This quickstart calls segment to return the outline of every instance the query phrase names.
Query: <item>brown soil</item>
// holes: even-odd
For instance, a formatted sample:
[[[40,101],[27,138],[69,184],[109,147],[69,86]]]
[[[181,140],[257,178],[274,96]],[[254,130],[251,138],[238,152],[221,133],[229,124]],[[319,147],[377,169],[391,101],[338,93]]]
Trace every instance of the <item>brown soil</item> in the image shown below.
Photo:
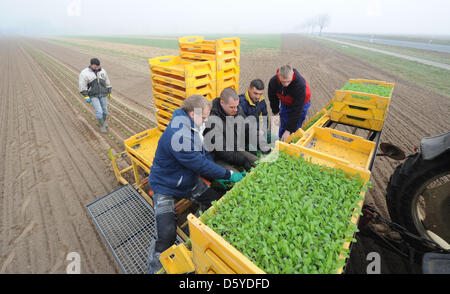
[[[64,273],[68,262],[64,259],[72,250],[81,254],[82,273],[119,273],[120,269],[87,214],[86,205],[118,187],[107,154],[108,147],[119,153],[124,149],[122,141],[130,136],[153,126],[154,116],[150,76],[147,63],[143,60],[87,50],[37,39],[0,39],[0,46],[0,105],[0,159],[3,164],[0,170],[0,206],[2,211],[0,225],[0,273]],[[240,91],[244,92],[252,79],[259,78],[267,82],[281,64],[292,64],[306,78],[312,90],[312,104],[308,117],[313,115],[332,99],[334,90],[339,88],[350,78],[364,78],[395,82],[396,86],[381,141],[394,143],[410,154],[421,138],[448,131],[450,99],[390,73],[374,67],[361,60],[344,55],[308,39],[285,35],[279,55],[241,55]],[[110,104],[110,133],[106,135],[100,133],[93,117],[92,106],[84,102],[77,89],[78,74],[93,56],[100,58],[111,79],[113,86],[113,98]],[[372,175],[373,188],[368,193],[366,202],[386,216],[385,191],[386,185],[397,163],[385,157],[376,159]]]

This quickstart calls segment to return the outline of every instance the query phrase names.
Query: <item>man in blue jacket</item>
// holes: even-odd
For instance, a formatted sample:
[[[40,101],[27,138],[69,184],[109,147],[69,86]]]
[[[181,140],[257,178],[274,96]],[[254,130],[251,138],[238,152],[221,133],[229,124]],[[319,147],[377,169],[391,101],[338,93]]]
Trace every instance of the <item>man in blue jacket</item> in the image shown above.
[[[257,150],[266,153],[270,151],[270,146],[266,143],[271,143],[272,139],[267,127],[268,125],[267,119],[268,114],[267,107],[264,96],[264,83],[261,79],[256,79],[251,81],[250,85],[246,93],[239,96],[240,101],[239,105],[242,109],[246,117],[255,117],[256,119],[258,134],[258,143]],[[262,119],[264,121],[259,121]]]
[[[162,266],[159,260],[160,254],[174,244],[176,239],[176,215],[174,207],[175,201],[185,198],[198,204],[203,211],[211,207],[211,202],[219,199],[220,195],[206,184],[199,176],[203,176],[214,179],[226,179],[236,183],[243,178],[242,174],[234,173],[215,163],[203,143],[202,127],[209,116],[211,108],[211,103],[201,95],[193,95],[184,101],[180,109],[174,111],[172,120],[160,138],[149,177],[149,185],[153,192],[153,199],[156,222],[157,236],[156,241],[152,242],[149,252],[148,273],[156,273]]]

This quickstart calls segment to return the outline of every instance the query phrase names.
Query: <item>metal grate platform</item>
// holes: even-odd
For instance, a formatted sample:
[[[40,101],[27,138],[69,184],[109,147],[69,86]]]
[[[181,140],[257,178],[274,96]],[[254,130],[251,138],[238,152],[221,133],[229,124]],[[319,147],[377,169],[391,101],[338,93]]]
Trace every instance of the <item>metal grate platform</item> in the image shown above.
[[[156,222],[153,209],[131,185],[126,185],[88,205],[87,209],[91,216],[99,231],[102,235],[124,273],[135,274],[142,274],[146,272],[146,268],[150,243],[156,238]],[[181,238],[177,235],[177,243],[182,242]]]

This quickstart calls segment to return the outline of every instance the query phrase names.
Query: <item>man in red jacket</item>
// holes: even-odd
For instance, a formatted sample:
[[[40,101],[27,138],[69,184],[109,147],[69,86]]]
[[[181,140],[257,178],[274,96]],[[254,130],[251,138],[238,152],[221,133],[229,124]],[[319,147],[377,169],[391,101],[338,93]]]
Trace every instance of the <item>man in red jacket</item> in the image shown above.
[[[270,80],[268,90],[268,96],[272,112],[276,116],[275,120],[280,122],[279,135],[282,141],[285,141],[290,135],[298,130],[302,125],[306,117],[310,104],[311,91],[305,79],[301,76],[297,70],[288,65],[285,65],[280,68],[275,76]]]

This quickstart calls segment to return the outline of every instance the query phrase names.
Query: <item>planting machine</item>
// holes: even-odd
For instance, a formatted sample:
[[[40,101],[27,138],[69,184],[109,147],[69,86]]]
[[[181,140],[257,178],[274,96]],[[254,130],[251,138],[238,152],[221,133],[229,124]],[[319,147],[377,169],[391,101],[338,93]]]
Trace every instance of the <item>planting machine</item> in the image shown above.
[[[358,175],[366,181],[370,179],[376,156],[387,156],[396,160],[405,160],[395,170],[388,185],[386,199],[392,221],[387,221],[360,200],[359,207],[362,213],[354,213],[347,221],[360,225],[371,219],[387,223],[393,230],[398,231],[405,240],[420,252],[448,253],[450,249],[450,133],[422,140],[420,150],[406,158],[400,149],[390,144],[379,142],[395,84],[378,81],[358,79],[348,82],[383,86],[391,88],[389,96],[385,97],[368,93],[337,90],[330,102],[284,142],[276,142],[274,151],[282,151],[295,156],[302,156],[312,163],[342,170],[350,175]],[[119,154],[109,153],[115,175],[122,187],[88,205],[88,211],[122,269],[126,273],[145,273],[150,242],[155,239],[155,220],[152,207],[152,191],[148,184],[148,178],[159,139],[170,120],[172,112],[191,94],[201,94],[208,98],[215,98],[222,88],[232,87],[238,90],[239,72],[239,39],[234,38],[206,41],[200,37],[186,37],[180,39],[180,57],[166,57],[149,60],[157,115],[158,126],[130,137],[124,141],[125,151]],[[187,200],[181,200],[174,206],[179,217],[177,242],[160,256],[164,273],[263,273],[265,272],[194,215],[193,205]],[[428,265],[434,266],[448,255],[427,256]],[[342,241],[342,248],[350,248],[353,243]],[[127,162],[127,168],[118,168],[123,162]],[[344,273],[346,268],[342,267],[336,273]],[[251,171],[246,177],[252,177]]]

